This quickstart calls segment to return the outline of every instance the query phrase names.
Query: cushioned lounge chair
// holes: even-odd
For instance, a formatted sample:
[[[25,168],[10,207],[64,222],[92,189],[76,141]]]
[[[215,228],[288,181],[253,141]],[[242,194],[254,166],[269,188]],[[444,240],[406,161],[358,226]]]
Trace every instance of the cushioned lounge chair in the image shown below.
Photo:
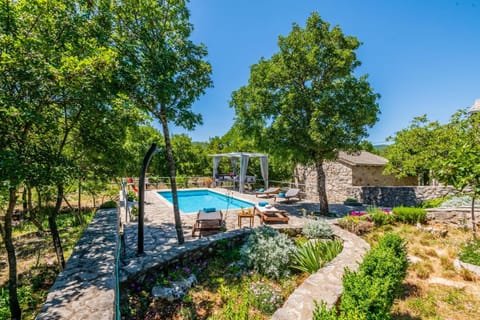
[[[272,197],[280,192],[280,188],[275,187],[271,187],[264,191],[257,192],[255,193],[256,197],[260,197],[267,198]]]
[[[301,193],[300,189],[293,188],[288,190],[283,194],[281,192],[278,196],[278,198],[285,202],[290,202],[294,199],[301,200]]]
[[[260,218],[260,223],[262,224],[270,222],[283,222],[288,224],[289,218],[286,211],[284,210],[280,210],[272,206],[261,206],[257,204],[254,209],[254,211]]]
[[[221,231],[223,224],[223,214],[221,210],[209,210],[203,209],[198,212],[196,220],[193,227],[192,236],[195,237],[197,231],[200,238],[203,235],[212,234]]]

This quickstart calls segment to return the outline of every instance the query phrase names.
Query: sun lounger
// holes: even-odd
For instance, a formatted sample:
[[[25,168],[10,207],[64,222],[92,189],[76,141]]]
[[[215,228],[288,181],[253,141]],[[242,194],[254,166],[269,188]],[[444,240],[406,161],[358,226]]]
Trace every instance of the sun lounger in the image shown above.
[[[255,193],[256,197],[260,197],[267,198],[272,197],[280,192],[280,188],[275,187],[271,187],[264,191],[259,191]]]
[[[270,222],[284,222],[288,224],[289,218],[286,211],[282,210],[280,210],[272,206],[260,206],[257,204],[254,209],[256,213],[256,214],[260,216],[260,223],[262,224]]]
[[[203,235],[215,233],[221,231],[223,224],[223,214],[221,210],[211,210],[203,209],[198,212],[196,220],[193,227],[192,236],[196,236],[197,231],[200,238]]]
[[[277,195],[278,199],[284,199],[281,201],[286,202],[291,202],[295,197],[297,200],[301,200],[301,193],[300,189],[293,188],[288,190],[284,193],[285,194],[280,193]]]

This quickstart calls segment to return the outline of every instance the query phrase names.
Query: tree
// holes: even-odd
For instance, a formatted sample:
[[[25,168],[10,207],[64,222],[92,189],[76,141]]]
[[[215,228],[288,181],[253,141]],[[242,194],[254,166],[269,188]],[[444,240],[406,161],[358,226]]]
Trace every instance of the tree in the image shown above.
[[[176,231],[179,244],[184,242],[178,205],[175,162],[170,139],[169,126],[170,121],[189,130],[202,122],[201,115],[193,113],[190,106],[212,83],[210,77],[211,65],[203,60],[207,53],[204,45],[195,45],[189,38],[193,26],[188,22],[189,14],[185,0],[151,0],[139,1],[129,0],[116,2],[116,10],[118,19],[116,23],[117,28],[115,43],[121,56],[121,61],[124,72],[124,83],[129,85],[128,92],[132,101],[152,115],[159,121],[162,127],[165,144],[165,150],[169,165]]]
[[[452,116],[451,122],[441,127],[436,136],[435,145],[438,147],[436,156],[433,160],[433,166],[436,176],[441,182],[452,185],[458,190],[463,191],[467,191],[472,194],[471,211],[473,237],[476,238],[476,226],[474,204],[477,197],[480,193],[480,162],[478,161],[480,152],[480,113],[469,114],[466,110],[461,110]]]
[[[361,139],[367,136],[366,128],[376,123],[379,110],[376,100],[379,96],[372,89],[367,81],[367,76],[356,77],[354,71],[360,64],[355,51],[361,44],[355,37],[345,36],[338,26],[331,28],[329,24],[323,21],[316,12],[308,18],[305,29],[294,23],[291,33],[287,37],[279,36],[279,51],[269,59],[261,58],[259,62],[251,67],[249,83],[232,94],[231,106],[235,108],[236,116],[236,125],[260,147],[274,154],[288,156],[292,161],[305,164],[315,164],[318,179],[317,184],[320,201],[320,210],[324,213],[328,212],[328,203],[325,190],[325,174],[323,170],[323,161],[336,159],[339,150],[358,150]]]
[[[438,122],[429,122],[426,115],[414,118],[409,127],[395,133],[395,136],[387,138],[391,141],[395,142],[384,149],[384,156],[389,160],[384,171],[387,174],[393,174],[398,178],[402,178],[412,176],[418,176],[422,185],[427,185],[430,180],[432,165],[432,161],[435,157],[435,137],[440,126]]]

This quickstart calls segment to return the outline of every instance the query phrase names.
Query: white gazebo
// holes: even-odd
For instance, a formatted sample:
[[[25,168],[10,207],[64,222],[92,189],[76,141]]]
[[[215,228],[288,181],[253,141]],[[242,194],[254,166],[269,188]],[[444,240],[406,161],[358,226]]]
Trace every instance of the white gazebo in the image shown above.
[[[244,192],[245,182],[249,159],[252,157],[256,157],[260,158],[261,174],[265,185],[265,189],[269,188],[268,187],[268,155],[266,154],[255,153],[241,152],[233,152],[229,153],[224,153],[211,155],[213,158],[213,180],[216,181],[218,166],[222,157],[227,157],[231,159],[232,165],[235,169],[238,159],[240,159],[239,189],[239,192]]]

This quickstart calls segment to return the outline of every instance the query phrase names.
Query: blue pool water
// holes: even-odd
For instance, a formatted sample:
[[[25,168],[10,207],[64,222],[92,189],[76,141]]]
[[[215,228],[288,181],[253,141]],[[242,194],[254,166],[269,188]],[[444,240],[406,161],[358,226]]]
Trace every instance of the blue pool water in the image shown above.
[[[186,190],[184,191],[178,191],[179,209],[184,213],[195,213],[204,208],[215,208],[218,210],[235,209],[253,207],[254,204],[246,201],[231,197],[215,192],[208,190]],[[172,204],[172,193],[169,191],[159,191],[158,194],[167,200]]]

